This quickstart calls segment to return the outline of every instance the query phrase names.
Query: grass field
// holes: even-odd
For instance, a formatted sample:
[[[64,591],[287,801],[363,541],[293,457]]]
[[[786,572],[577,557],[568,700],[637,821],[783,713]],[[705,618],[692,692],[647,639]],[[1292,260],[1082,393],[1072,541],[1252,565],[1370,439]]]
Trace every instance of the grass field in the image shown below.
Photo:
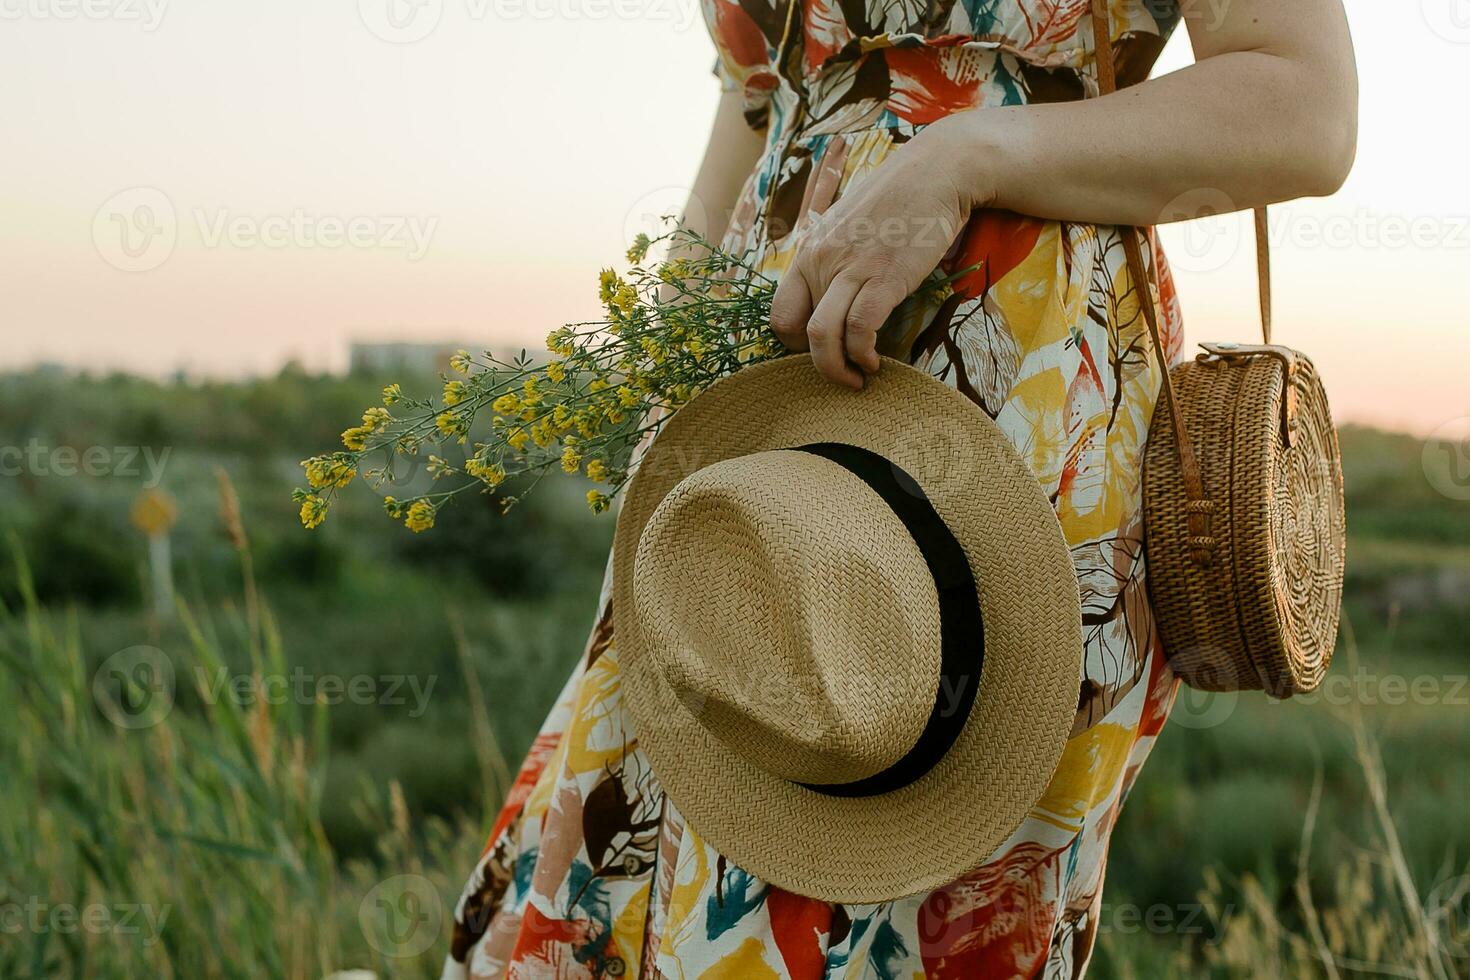
[[[434,534],[415,538],[386,521],[367,491],[312,535],[297,528],[288,495],[296,460],[327,446],[372,397],[377,378],[315,379],[287,371],[274,380],[211,386],[36,374],[10,376],[0,388],[0,446],[38,447],[19,475],[0,477],[0,761],[0,977],[319,977],[355,967],[386,977],[435,977],[447,940],[447,915],[512,770],[582,646],[613,522],[586,514],[571,483],[546,486],[509,521],[477,504],[448,511]],[[1182,700],[1123,813],[1112,851],[1095,976],[1470,976],[1470,833],[1462,808],[1470,793],[1470,504],[1443,496],[1425,481],[1416,439],[1350,427],[1342,433],[1350,515],[1349,627],[1329,684],[1314,697],[1282,705],[1253,696]],[[150,609],[145,543],[126,515],[152,473],[179,504],[171,542],[178,611],[161,617]],[[70,476],[58,448],[103,450],[111,465]]]

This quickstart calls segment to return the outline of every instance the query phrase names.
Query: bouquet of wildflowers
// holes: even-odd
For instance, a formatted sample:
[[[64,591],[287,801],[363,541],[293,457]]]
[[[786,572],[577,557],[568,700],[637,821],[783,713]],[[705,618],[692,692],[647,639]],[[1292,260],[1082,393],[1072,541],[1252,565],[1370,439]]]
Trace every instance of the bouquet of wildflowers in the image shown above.
[[[601,271],[598,290],[607,315],[601,320],[567,325],[547,335],[550,359],[538,366],[525,353],[507,362],[487,352],[457,352],[438,399],[408,397],[397,383],[383,389],[382,405],[367,408],[360,423],[341,434],[344,448],[302,461],[308,487],[294,492],[303,525],[313,529],[325,520],[336,494],[360,476],[376,489],[390,479],[394,457],[427,455],[427,468],[438,489],[406,499],[384,498],[386,514],[417,533],[432,528],[437,511],[456,495],[470,490],[496,494],[508,482],[519,489],[499,499],[507,511],[549,472],[582,473],[597,486],[586,494],[592,511],[604,512],[627,480],[637,445],[657,432],[663,420],[713,382],[749,364],[779,356],[786,351],[769,327],[770,306],[776,283],[742,258],[722,251],[691,231],[676,229],[655,238],[640,234],[628,251],[629,272]],[[924,291],[943,291],[962,273],[932,277]],[[681,256],[650,265],[644,264],[655,245]],[[470,443],[472,425],[488,418],[488,438]]]
[[[384,498],[386,513],[417,533],[433,526],[436,512],[452,497],[470,490],[492,493],[511,480],[520,490],[501,499],[503,509],[514,505],[548,472],[582,473],[598,487],[586,495],[593,512],[603,512],[626,481],[635,446],[658,429],[662,419],[717,379],[747,365],[785,352],[768,327],[770,300],[776,284],[740,259],[713,247],[698,235],[677,229],[657,238],[639,235],[627,254],[632,267],[625,275],[603,269],[599,285],[606,319],[563,326],[546,337],[551,358],[538,366],[524,352],[507,362],[487,352],[457,352],[438,399],[408,397],[397,383],[383,389],[383,405],[367,408],[360,423],[342,433],[344,448],[302,461],[309,487],[294,492],[303,525],[313,529],[326,518],[335,495],[359,476],[378,487],[389,478],[392,457],[427,454],[428,472],[445,487],[407,499]],[[647,267],[644,263],[652,247],[665,244],[692,254]],[[473,423],[489,417],[489,438],[469,443]]]

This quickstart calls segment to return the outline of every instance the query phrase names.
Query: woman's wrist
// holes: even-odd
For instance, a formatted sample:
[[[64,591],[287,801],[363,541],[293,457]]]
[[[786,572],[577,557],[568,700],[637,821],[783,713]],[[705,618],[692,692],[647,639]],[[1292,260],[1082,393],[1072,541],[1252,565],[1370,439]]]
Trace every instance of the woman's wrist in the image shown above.
[[[1009,108],[989,108],[958,112],[934,122],[923,132],[940,143],[943,157],[953,169],[951,177],[967,210],[1005,206],[1007,182],[1018,174],[1018,162],[1026,154],[1018,152],[1021,141],[1018,114]]]

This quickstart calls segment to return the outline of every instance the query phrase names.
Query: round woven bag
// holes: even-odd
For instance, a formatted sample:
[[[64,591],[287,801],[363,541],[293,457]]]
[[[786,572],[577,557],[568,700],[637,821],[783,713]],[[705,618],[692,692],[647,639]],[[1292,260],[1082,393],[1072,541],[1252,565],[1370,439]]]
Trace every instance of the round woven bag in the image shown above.
[[[1205,344],[1206,353],[1173,369],[1171,381],[1202,479],[1202,497],[1193,498],[1185,481],[1175,430],[1166,403],[1156,411],[1145,452],[1144,495],[1149,590],[1163,645],[1174,671],[1192,687],[1209,691],[1260,690],[1279,698],[1316,689],[1331,659],[1339,622],[1345,553],[1345,526],[1338,444],[1325,393],[1310,359],[1284,347]]]
[[[1269,240],[1265,209],[1254,213],[1263,345],[1205,344],[1199,359],[1169,369],[1136,228],[1120,228],[1129,272],[1163,377],[1162,392],[1145,447],[1144,510],[1148,588],[1163,647],[1172,668],[1189,686],[1208,691],[1262,690],[1278,698],[1311,691],[1321,682],[1334,648],[1340,614],[1345,553],[1345,526],[1339,449],[1325,393],[1310,359],[1298,352],[1271,344]],[[1104,95],[1118,89],[1107,0],[1090,0],[1098,91]]]

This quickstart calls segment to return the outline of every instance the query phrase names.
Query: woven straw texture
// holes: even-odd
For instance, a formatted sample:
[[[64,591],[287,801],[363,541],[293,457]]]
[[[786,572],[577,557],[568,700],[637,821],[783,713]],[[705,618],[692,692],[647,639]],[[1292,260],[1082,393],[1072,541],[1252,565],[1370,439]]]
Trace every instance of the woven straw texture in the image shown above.
[[[1190,686],[1209,691],[1262,690],[1277,698],[1311,691],[1319,684],[1331,658],[1339,621],[1345,556],[1345,526],[1339,451],[1325,393],[1310,359],[1295,352],[1295,408],[1290,445],[1283,439],[1282,400],[1286,392],[1286,369],[1276,356],[1202,357],[1178,366],[1171,375],[1202,472],[1206,499],[1213,501],[1213,551],[1207,564],[1194,560],[1186,517],[1187,499],[1166,409],[1160,406],[1151,425],[1145,460],[1145,507],[1150,589],[1156,620],[1172,667]]]
[[[736,865],[787,890],[837,903],[879,902],[940,887],[977,866],[1016,829],[1051,779],[1073,720],[1083,650],[1077,577],[1053,509],[1030,472],[993,421],[964,396],[901,362],[887,360],[861,393],[830,385],[802,355],[754,366],[711,387],[672,417],[644,457],[625,499],[615,536],[612,597],[627,703],[641,746],[668,795],[693,828]],[[788,777],[821,774],[862,775],[886,764],[906,749],[935,690],[934,596],[921,588],[915,561],[868,488],[814,459],[800,474],[780,450],[819,442],[849,443],[888,458],[915,479],[964,548],[975,577],[985,628],[984,672],[968,723],[949,753],[927,774],[899,791],[866,798],[837,798],[805,789]],[[800,697],[789,711],[769,711],[770,702],[741,704],[739,678],[789,678],[832,675],[868,655],[877,692],[891,693],[891,680],[923,677],[923,696],[863,707],[863,697],[836,696],[821,706]],[[719,626],[707,678],[696,682],[684,646]],[[744,478],[716,471],[680,483],[724,459],[752,468]],[[812,486],[831,486],[836,499],[803,498]],[[757,479],[761,468],[791,477],[774,484]],[[756,507],[766,507],[754,541],[749,531]],[[892,588],[856,581],[866,575],[886,580]],[[862,728],[891,728],[876,742]],[[854,617],[839,625],[835,612],[846,608]],[[708,548],[699,548],[701,514]]]

